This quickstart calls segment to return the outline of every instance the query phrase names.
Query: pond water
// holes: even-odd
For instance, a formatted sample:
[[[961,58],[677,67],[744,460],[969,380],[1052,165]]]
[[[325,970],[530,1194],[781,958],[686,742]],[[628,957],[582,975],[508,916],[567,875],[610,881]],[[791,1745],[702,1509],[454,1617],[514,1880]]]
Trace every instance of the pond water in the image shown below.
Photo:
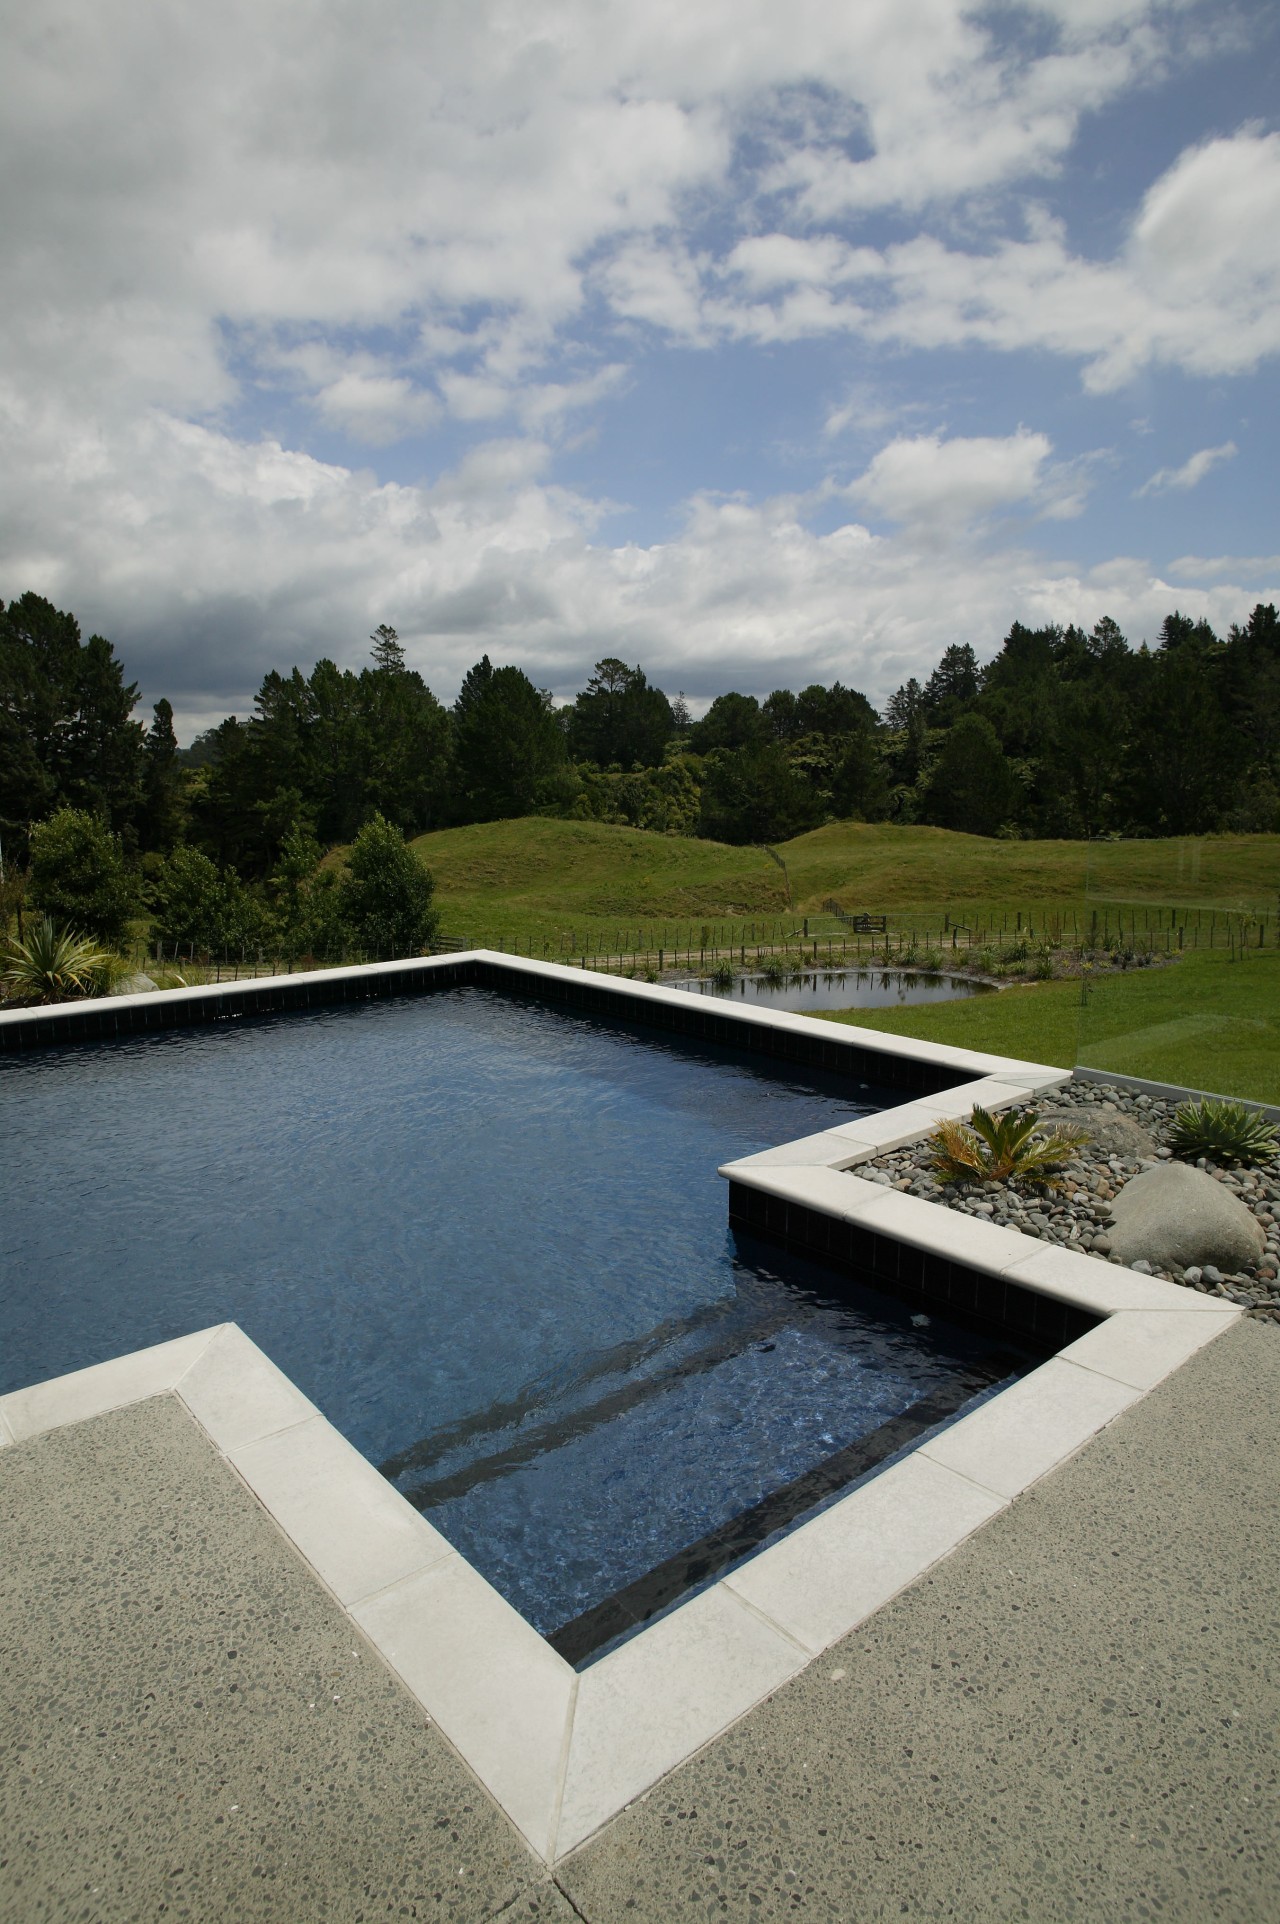
[[[671,985],[682,990],[748,1005],[801,1013],[867,1007],[894,1007],[942,1002],[995,992],[991,985],[966,978],[908,970],[865,969],[817,970],[796,973],[777,980],[764,975],[742,975],[723,988],[706,978],[676,982]]]
[[[0,1392],[228,1319],[236,1322],[544,1634],[575,1625],[561,1646],[576,1662],[787,1523],[919,1426],[1018,1367],[998,1343],[768,1250],[734,1242],[717,1164],[885,1105],[888,1093],[474,989],[257,1019],[0,1059],[6,1131],[0,1193],[5,1288],[0,1298]]]

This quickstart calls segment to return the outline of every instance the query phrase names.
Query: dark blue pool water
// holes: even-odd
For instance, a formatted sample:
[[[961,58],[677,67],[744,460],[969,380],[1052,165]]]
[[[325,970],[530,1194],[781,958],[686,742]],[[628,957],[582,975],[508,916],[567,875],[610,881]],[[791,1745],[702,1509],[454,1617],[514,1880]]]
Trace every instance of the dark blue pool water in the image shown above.
[[[986,1338],[935,1323],[923,1334],[904,1307],[733,1242],[717,1164],[884,1105],[889,1094],[619,1030],[484,989],[274,1017],[4,1059],[0,1072],[6,1138],[0,1166],[0,1393],[222,1320],[235,1320],[542,1630],[566,1623],[912,1405],[988,1354]]]

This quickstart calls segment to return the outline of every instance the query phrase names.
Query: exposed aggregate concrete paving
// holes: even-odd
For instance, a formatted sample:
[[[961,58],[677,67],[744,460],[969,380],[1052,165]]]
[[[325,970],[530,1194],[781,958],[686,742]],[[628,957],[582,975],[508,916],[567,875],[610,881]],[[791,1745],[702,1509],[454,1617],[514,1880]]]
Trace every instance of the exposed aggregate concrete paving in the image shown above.
[[[1280,1331],[1242,1320],[937,1568],[548,1874],[177,1404],[165,1397],[0,1452],[0,1740],[0,1918],[7,1924],[194,1918],[204,1924],[415,1918],[657,1924],[681,1917],[871,1919],[1177,1920],[1269,1924],[1280,1914],[1280,1695],[1274,1650],[1280,1586]]]
[[[560,1893],[545,1891],[546,1871],[177,1402],[165,1396],[0,1451],[0,1919],[16,1924],[191,1918],[199,1924],[306,1924],[394,1917],[488,1920],[502,1912],[561,1924]]]
[[[970,1920],[1209,1920],[1271,1924],[1280,1914],[1280,1697],[1275,1630],[1280,1594],[1280,1344],[1274,1326],[1243,1319],[977,1535],[559,1867],[559,1880],[590,1924],[683,1918],[871,1920],[904,1917]]]

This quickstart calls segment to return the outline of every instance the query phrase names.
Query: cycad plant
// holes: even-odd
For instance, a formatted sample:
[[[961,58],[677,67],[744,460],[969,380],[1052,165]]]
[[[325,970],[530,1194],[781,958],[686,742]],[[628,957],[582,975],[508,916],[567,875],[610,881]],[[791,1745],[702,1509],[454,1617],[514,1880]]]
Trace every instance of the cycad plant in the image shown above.
[[[43,917],[24,939],[10,939],[4,946],[0,983],[8,996],[54,1002],[94,992],[102,975],[108,970],[112,958],[90,938],[77,933],[69,927],[56,928],[49,916]]]
[[[1277,1129],[1256,1111],[1246,1109],[1242,1103],[1205,1098],[1183,1104],[1176,1110],[1170,1146],[1177,1157],[1192,1160],[1203,1157],[1221,1166],[1262,1162],[1277,1153]]]
[[[950,1120],[941,1123],[930,1137],[935,1172],[942,1183],[997,1181],[1012,1184],[1027,1181],[1054,1188],[1060,1185],[1052,1170],[1089,1141],[1089,1132],[1060,1125],[1042,1125],[1035,1110],[1012,1110],[996,1117],[976,1104],[972,1112],[972,1127]]]

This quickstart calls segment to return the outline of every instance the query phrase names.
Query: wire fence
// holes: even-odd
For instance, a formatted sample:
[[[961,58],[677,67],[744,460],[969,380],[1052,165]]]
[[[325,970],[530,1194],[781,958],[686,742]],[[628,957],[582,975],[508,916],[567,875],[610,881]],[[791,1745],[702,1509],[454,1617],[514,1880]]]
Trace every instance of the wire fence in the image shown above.
[[[551,933],[525,933],[493,928],[440,935],[428,952],[442,955],[481,947],[520,957],[636,975],[705,972],[726,964],[745,970],[785,955],[808,967],[886,966],[893,963],[968,966],[990,951],[1003,960],[1012,950],[1165,956],[1195,949],[1225,949],[1241,957],[1277,944],[1277,916],[1274,912],[1141,904],[1104,904],[1084,909],[1051,905],[889,913],[844,909],[829,899],[821,915],[668,921],[656,924],[572,925]],[[352,948],[324,956],[274,956],[263,950],[213,952],[180,946],[135,957],[139,972],[162,971],[214,982],[356,965],[376,959]]]

